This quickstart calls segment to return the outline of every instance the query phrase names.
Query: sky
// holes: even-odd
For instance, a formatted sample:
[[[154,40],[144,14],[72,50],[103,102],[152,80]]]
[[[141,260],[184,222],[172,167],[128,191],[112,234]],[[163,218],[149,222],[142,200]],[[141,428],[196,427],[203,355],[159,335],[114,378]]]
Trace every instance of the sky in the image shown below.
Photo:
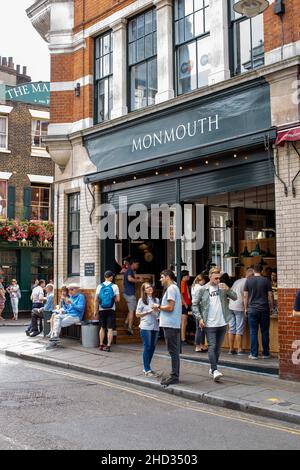
[[[27,16],[25,10],[35,2],[35,0],[0,0],[0,57],[13,57],[14,65],[21,64],[21,71],[23,66],[27,66],[27,74],[32,77],[32,81],[50,81],[50,56],[47,44],[32,26],[30,21]]]

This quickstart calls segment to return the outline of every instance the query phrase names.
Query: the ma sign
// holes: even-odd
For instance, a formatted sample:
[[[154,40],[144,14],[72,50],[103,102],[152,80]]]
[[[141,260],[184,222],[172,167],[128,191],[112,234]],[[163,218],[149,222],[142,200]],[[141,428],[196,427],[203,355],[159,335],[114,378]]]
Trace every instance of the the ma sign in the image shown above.
[[[25,83],[14,87],[6,86],[5,96],[6,94],[6,100],[13,101],[19,101],[23,102],[48,106],[50,105],[50,82],[32,82],[30,83]]]

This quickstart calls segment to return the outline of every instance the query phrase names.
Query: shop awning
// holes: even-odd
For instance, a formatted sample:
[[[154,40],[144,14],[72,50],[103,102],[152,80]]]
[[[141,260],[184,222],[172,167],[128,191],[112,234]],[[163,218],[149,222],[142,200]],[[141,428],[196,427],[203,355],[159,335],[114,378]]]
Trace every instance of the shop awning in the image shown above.
[[[284,145],[286,141],[287,142],[294,142],[300,140],[300,126],[280,131],[277,132],[276,145]]]

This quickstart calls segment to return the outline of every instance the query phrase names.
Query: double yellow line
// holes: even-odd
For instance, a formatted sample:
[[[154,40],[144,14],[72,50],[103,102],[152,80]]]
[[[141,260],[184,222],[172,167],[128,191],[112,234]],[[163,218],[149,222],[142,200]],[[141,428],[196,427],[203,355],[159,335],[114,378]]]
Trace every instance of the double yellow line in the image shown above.
[[[42,366],[26,363],[26,367],[34,368],[38,370],[45,371],[58,375],[67,377],[85,382],[94,383],[113,389],[126,392],[130,394],[145,398],[177,408],[188,410],[199,413],[213,416],[233,421],[241,422],[256,426],[294,435],[300,437],[300,428],[299,430],[279,425],[265,423],[246,417],[237,417],[224,413],[206,410],[200,408],[189,404],[181,404],[172,399],[172,401],[165,398],[161,398],[154,395],[121,385],[112,383],[102,379],[97,378],[94,376],[86,376],[82,373],[78,374],[70,372],[66,372],[54,369],[46,365]]]

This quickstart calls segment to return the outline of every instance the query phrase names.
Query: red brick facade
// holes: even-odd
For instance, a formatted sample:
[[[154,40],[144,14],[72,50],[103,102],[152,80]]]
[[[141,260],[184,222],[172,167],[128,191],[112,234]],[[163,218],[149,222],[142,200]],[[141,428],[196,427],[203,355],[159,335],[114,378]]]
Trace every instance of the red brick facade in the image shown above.
[[[280,377],[283,379],[300,380],[300,320],[292,317],[292,313],[296,294],[299,289],[278,289],[279,305],[279,333],[280,355]]]
[[[300,7],[300,0],[288,0],[284,2],[285,4],[285,13],[283,17],[284,41],[284,45],[292,43],[300,40],[300,17],[299,13]],[[281,29],[281,21],[279,16],[274,14],[273,9],[273,5],[271,5],[264,14],[265,45],[265,51],[268,52],[274,49],[281,47],[282,38]]]

